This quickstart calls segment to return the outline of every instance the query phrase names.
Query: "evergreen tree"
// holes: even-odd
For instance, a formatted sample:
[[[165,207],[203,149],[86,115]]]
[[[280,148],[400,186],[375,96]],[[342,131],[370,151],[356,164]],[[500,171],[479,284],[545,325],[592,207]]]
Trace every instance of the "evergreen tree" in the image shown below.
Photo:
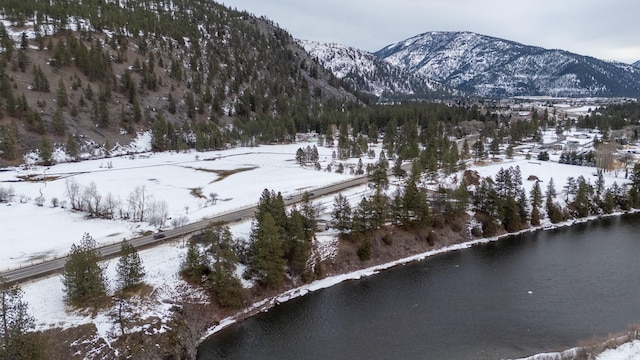
[[[305,154],[303,149],[302,148],[298,148],[295,158],[296,158],[296,162],[301,166],[303,166],[305,163]]]
[[[0,278],[0,359],[23,360],[38,359],[43,357],[43,350],[39,335],[27,332],[35,327],[35,319],[28,314],[28,305],[23,299],[23,291],[16,285],[10,285],[4,278]]]
[[[334,227],[342,234],[346,234],[350,232],[351,228],[351,207],[348,199],[341,193],[334,197],[334,201],[332,214],[332,218],[334,223]]]
[[[531,191],[530,196],[531,200],[531,204],[533,208],[539,208],[542,204],[542,194],[539,183],[540,182],[536,181]]]
[[[69,304],[82,307],[92,305],[95,309],[99,306],[101,301],[106,295],[106,277],[104,267],[99,264],[100,257],[97,249],[95,240],[87,233],[85,233],[79,245],[73,244],[66,263],[65,263],[62,281],[64,286],[66,296],[66,300]]]
[[[531,224],[534,226],[539,226],[540,222],[541,215],[539,210],[542,204],[543,199],[542,198],[542,193],[538,182],[537,180],[531,191],[530,196],[532,209],[531,212]]]
[[[72,160],[76,160],[79,152],[78,146],[77,142],[73,136],[69,135],[67,138],[67,141],[65,147],[66,153]]]
[[[41,139],[40,145],[38,151],[39,149],[39,155],[43,165],[47,166],[52,164],[53,158],[52,160],[53,152],[53,145],[47,136],[43,136]]]
[[[132,289],[142,284],[146,274],[137,250],[131,244],[126,241],[123,241],[120,252],[120,256],[116,270],[116,281],[119,289],[127,291],[126,290]]]
[[[590,200],[592,199],[594,191],[593,187],[586,180],[583,176],[579,176],[577,180],[577,187],[576,194],[573,201],[571,205],[574,210],[577,217],[584,217],[588,216],[590,212],[591,204]]]
[[[476,161],[483,159],[485,159],[487,155],[486,152],[484,145],[484,139],[480,138],[474,143],[473,148],[473,155]]]
[[[65,134],[66,128],[66,124],[63,115],[62,109],[61,107],[57,107],[56,111],[53,116],[52,119],[52,129],[54,134],[58,136],[64,136]]]
[[[307,237],[306,233],[305,224],[307,220],[301,212],[294,208],[290,213],[288,217],[287,234],[284,243],[284,251],[290,272],[294,274],[304,275],[310,254],[311,239]]]
[[[428,225],[429,215],[429,206],[427,202],[426,192],[419,188],[418,189],[417,183],[420,178],[420,173],[418,161],[413,161],[410,176],[408,176],[405,183],[402,210],[402,224],[405,226],[415,223],[424,225]]]
[[[392,172],[395,177],[402,178],[406,176],[406,172],[402,167],[402,159],[400,155],[399,154],[396,158]]]
[[[211,271],[206,256],[202,254],[198,246],[194,241],[190,241],[187,252],[180,266],[180,274],[186,278],[189,281],[198,283],[202,281],[203,276],[208,276]]]
[[[275,220],[270,213],[265,213],[256,228],[253,247],[253,255],[251,261],[250,268],[256,275],[259,283],[263,286],[270,289],[278,288],[284,280],[284,267],[286,263],[284,256],[283,244],[279,234],[279,230]]]
[[[466,182],[464,180],[460,182],[458,187],[453,191],[452,196],[453,200],[451,209],[454,215],[462,215],[466,210],[469,203],[470,195]]]
[[[374,167],[372,172],[369,177],[369,181],[373,184],[374,188],[382,190],[386,190],[389,186],[388,175],[387,176],[388,163],[384,157],[384,152],[381,152],[381,158]]]
[[[97,113],[98,125],[100,128],[108,128],[109,126],[110,120],[109,113],[106,101],[100,101],[99,103],[99,107],[96,109]]]
[[[18,140],[18,128],[16,122],[13,119],[8,125],[0,127],[0,144],[0,148],[3,152],[2,156],[8,160],[12,160],[16,158],[18,150],[17,148]]]
[[[208,250],[213,256],[214,260],[213,267],[208,277],[210,285],[211,296],[221,307],[238,308],[244,304],[244,291],[240,282],[234,275],[234,273],[238,259],[233,247],[233,240],[231,232],[228,226],[221,223],[211,223],[203,231],[203,241],[210,246]]]
[[[58,84],[57,95],[57,103],[58,107],[66,107],[68,104],[68,97],[65,86],[64,82],[61,77]]]
[[[313,203],[308,192],[305,192],[302,197],[300,212],[302,216],[303,225],[304,233],[304,240],[310,241],[314,236],[316,231],[318,211],[317,207]]]
[[[550,180],[547,186],[545,196],[553,198],[555,198],[557,195],[553,178],[550,178]]]

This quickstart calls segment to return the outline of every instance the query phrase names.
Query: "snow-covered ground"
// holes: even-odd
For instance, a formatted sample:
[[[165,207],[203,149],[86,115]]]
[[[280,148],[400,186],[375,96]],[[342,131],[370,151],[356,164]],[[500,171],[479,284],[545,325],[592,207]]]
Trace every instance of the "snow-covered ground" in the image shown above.
[[[595,360],[629,360],[640,359],[640,340],[634,340],[634,341],[624,344],[615,349],[609,349],[600,354]]]
[[[0,220],[4,236],[0,238],[0,269],[14,268],[67,253],[72,243],[78,243],[86,231],[100,243],[110,243],[133,237],[141,231],[156,229],[148,224],[121,220],[86,219],[86,214],[52,206],[51,199],[56,198],[62,203],[66,201],[65,186],[66,179],[73,179],[84,188],[95,182],[97,190],[105,196],[109,193],[123,202],[136,187],[144,186],[155,201],[166,201],[170,217],[187,217],[191,223],[225,211],[255,203],[264,189],[279,191],[286,196],[351,178],[348,170],[341,174],[299,167],[295,161],[296,149],[315,145],[305,142],[293,144],[231,149],[223,151],[154,154],[148,153],[40,167],[34,166],[15,168],[0,172],[0,188],[12,188],[16,195],[14,202],[0,205]],[[157,319],[160,323],[170,315],[170,304],[179,302],[186,295],[197,301],[206,301],[206,296],[188,287],[177,275],[181,259],[187,250],[181,240],[139,252],[147,273],[146,283],[154,289],[152,295],[142,301],[139,311],[142,318]],[[60,276],[54,276],[22,284],[30,312],[36,319],[38,329],[95,323],[101,336],[110,342],[116,329],[107,310],[95,316],[67,311]],[[473,168],[482,176],[494,176],[500,168],[519,165],[527,193],[535,182],[526,180],[532,174],[542,181],[542,191],[552,177],[559,194],[569,176],[593,179],[594,168],[528,160],[520,155],[511,160],[503,159]],[[425,258],[439,252],[468,247],[469,243],[413,256],[399,261],[352,273],[321,280],[290,291],[256,306],[265,307],[343,281],[370,275],[398,264]],[[317,235],[316,250],[323,259],[335,255],[337,244],[335,232],[328,231]],[[364,186],[348,190],[344,194],[354,204],[370,190]],[[232,225],[233,236],[247,238],[250,231],[250,221]],[[317,146],[322,169],[332,162],[332,148]],[[325,210],[322,216],[327,217],[334,197],[313,201]],[[191,194],[197,187],[205,197],[212,193],[218,193],[217,204]],[[605,174],[606,186],[625,181],[610,174]],[[589,146],[585,135],[569,134],[568,139],[580,139],[580,146]],[[114,279],[116,260],[109,260],[107,265],[109,278]],[[43,176],[47,181],[25,182],[20,178]],[[545,144],[557,141],[550,131],[545,136]],[[43,206],[37,206],[33,200],[42,195],[46,200]],[[379,144],[374,159],[362,158],[364,163],[375,162],[379,151]],[[358,160],[350,159],[346,165],[356,165]],[[551,153],[552,160],[558,158],[559,153]],[[454,183],[452,176],[442,183]],[[482,239],[472,243],[491,241],[496,239]],[[232,171],[227,177],[221,175],[223,171]],[[602,359],[625,359],[625,357],[608,357]],[[219,330],[228,320],[211,332]]]
[[[201,153],[150,153],[70,163],[62,163],[51,167],[31,166],[11,169],[0,173],[0,188],[14,189],[16,202],[0,205],[0,220],[5,234],[0,240],[0,271],[67,254],[72,243],[79,241],[86,231],[100,244],[117,242],[134,237],[142,231],[153,231],[157,228],[146,223],[117,220],[89,219],[85,213],[71,211],[66,189],[67,181],[75,181],[83,190],[93,183],[103,199],[110,194],[126,211],[131,192],[142,186],[150,197],[149,201],[166,203],[169,218],[187,218],[191,223],[220,213],[256,203],[264,189],[274,190],[286,196],[352,178],[348,171],[343,174],[300,167],[295,161],[296,150],[314,144],[308,143],[287,144]],[[323,168],[332,160],[333,148],[317,147]],[[27,182],[20,179],[33,176],[46,177],[48,181]],[[37,206],[34,200],[40,196],[45,198],[43,206]],[[67,209],[51,206],[54,198]],[[209,200],[212,193],[217,194],[218,199],[215,205]],[[203,197],[193,195],[194,189],[198,189]],[[233,173],[227,176],[222,175],[225,171]],[[364,163],[374,160],[363,158]],[[168,220],[164,227],[172,226]]]

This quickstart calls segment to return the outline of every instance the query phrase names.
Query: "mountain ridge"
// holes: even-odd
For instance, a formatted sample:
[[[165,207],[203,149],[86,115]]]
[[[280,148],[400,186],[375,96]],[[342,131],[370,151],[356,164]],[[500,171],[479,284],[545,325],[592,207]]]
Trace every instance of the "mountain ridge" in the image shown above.
[[[572,53],[562,50],[525,45],[517,42],[466,31],[460,32],[433,31],[420,34],[391,44],[373,54],[409,72],[420,74],[458,89],[487,97],[498,97],[526,95],[579,96],[631,96],[635,97],[640,95],[640,71],[636,67],[626,64],[608,62],[591,57]]]
[[[455,91],[444,84],[418,74],[412,73],[379,58],[370,52],[335,43],[326,43],[297,39],[296,41],[314,58],[326,69],[330,70],[336,77],[344,81],[357,90],[372,95],[380,101],[404,99],[431,99],[454,95]]]

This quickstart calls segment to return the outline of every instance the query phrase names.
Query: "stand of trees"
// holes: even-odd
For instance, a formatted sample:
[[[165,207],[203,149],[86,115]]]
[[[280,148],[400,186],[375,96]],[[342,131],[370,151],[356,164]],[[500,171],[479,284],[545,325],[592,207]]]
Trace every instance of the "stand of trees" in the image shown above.
[[[241,308],[245,303],[245,294],[240,280],[234,275],[238,258],[235,244],[239,242],[234,239],[228,226],[222,223],[211,223],[198,235],[191,238],[186,256],[181,265],[181,275],[192,283],[201,285],[208,289],[213,301],[222,307],[231,308]]]
[[[249,250],[247,258],[249,265],[246,276],[255,278],[264,288],[277,288],[282,285],[287,270],[292,277],[300,277],[307,282],[315,277],[314,269],[310,267],[310,259],[312,243],[316,230],[317,209],[310,199],[308,193],[304,193],[300,209],[295,207],[287,214],[285,210],[284,201],[281,194],[264,189],[256,209],[256,219],[252,226]]]
[[[151,226],[161,227],[165,225],[168,217],[168,207],[166,201],[153,199],[153,196],[146,189],[144,185],[135,187],[131,192],[125,201],[109,193],[105,196],[100,194],[95,183],[91,182],[88,186],[84,187],[72,178],[65,181],[65,192],[68,199],[68,205],[75,210],[87,212],[90,216],[108,219],[128,219],[140,222],[147,221]],[[62,207],[67,206],[67,202],[63,202]]]

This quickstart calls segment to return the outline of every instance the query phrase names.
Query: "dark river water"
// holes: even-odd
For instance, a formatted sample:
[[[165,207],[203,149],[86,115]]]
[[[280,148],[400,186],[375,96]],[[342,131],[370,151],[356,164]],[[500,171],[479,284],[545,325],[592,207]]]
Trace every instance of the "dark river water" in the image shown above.
[[[392,269],[362,280],[342,283],[283,304],[221,331],[202,343],[198,350],[198,360],[221,359],[497,359],[521,357],[537,353],[562,350],[576,346],[578,341],[626,330],[629,324],[640,322],[640,213],[599,220],[570,227],[515,236],[498,242],[444,254]]]

